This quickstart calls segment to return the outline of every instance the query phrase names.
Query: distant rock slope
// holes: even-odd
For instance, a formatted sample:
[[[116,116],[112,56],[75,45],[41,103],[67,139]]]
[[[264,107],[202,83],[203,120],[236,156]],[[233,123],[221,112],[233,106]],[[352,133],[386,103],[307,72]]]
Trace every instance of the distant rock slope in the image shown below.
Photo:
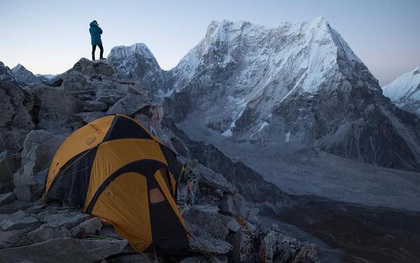
[[[25,85],[30,85],[41,84],[41,80],[37,77],[30,71],[26,69],[23,65],[19,64],[16,66],[11,70],[16,79],[18,80]]]
[[[401,109],[414,113],[418,116],[420,116],[420,69],[419,67],[409,72],[402,75],[389,84],[383,87],[383,94],[391,99],[391,101],[397,105]]]

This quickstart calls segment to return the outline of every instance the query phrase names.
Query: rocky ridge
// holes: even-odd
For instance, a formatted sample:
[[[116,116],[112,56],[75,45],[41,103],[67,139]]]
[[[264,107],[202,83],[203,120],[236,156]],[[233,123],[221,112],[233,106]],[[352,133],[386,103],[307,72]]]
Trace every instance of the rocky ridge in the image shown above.
[[[156,261],[153,253],[133,254],[126,241],[116,236],[111,227],[73,208],[57,204],[43,204],[42,199],[43,188],[50,160],[61,143],[70,133],[85,124],[103,115],[119,113],[130,115],[142,123],[150,123],[163,141],[171,145],[180,153],[182,159],[188,166],[193,192],[189,194],[186,182],[181,183],[179,190],[179,206],[191,234],[190,249],[182,255],[169,255],[158,259],[164,262],[253,262],[319,262],[315,246],[287,236],[278,226],[258,222],[258,210],[251,207],[235,185],[226,180],[224,173],[216,173],[190,157],[188,147],[155,117],[163,112],[162,105],[153,103],[152,93],[137,84],[129,83],[113,77],[114,69],[104,62],[81,59],[73,68],[44,84],[21,88],[13,81],[0,81],[0,91],[8,96],[3,96],[5,108],[0,133],[2,137],[0,165],[1,169],[0,194],[0,259],[6,262],[26,261],[35,262],[95,262],[126,262],[131,260]],[[20,138],[12,143],[8,138]],[[264,204],[264,198],[257,201]],[[277,204],[277,210],[284,204]]]

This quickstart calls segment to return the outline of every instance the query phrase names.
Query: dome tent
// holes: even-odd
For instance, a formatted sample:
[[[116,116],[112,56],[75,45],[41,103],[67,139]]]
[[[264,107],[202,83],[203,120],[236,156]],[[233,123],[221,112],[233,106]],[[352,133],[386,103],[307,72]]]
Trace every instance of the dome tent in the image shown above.
[[[72,206],[79,206],[85,212],[98,217],[104,221],[113,225],[117,234],[125,238],[136,251],[142,252],[153,245],[156,250],[173,251],[180,250],[188,246],[188,236],[185,224],[179,212],[174,199],[179,172],[176,156],[173,151],[148,132],[145,128],[134,120],[124,115],[110,115],[98,119],[82,127],[71,134],[62,144],[57,151],[51,163],[46,181],[46,201],[63,200]]]

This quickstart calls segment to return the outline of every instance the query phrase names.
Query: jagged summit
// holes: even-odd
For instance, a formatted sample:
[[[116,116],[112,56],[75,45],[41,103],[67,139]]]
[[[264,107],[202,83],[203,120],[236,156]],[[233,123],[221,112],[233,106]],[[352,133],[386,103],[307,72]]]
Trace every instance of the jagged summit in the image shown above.
[[[154,55],[152,53],[147,46],[143,43],[136,43],[130,46],[123,46],[123,45],[112,48],[111,53],[109,58],[118,57],[125,58],[123,57],[128,57],[134,54],[138,54],[143,56],[147,58],[148,59],[155,59]]]
[[[138,43],[130,46],[118,46],[113,48],[107,58],[108,63],[115,69],[117,79],[132,80],[141,83],[144,87],[156,90],[162,88],[167,77],[165,72],[160,67],[155,57],[146,45],[142,43]]]
[[[308,93],[313,94],[321,90],[347,89],[350,85],[342,85],[348,80],[371,82],[374,78],[363,63],[352,51],[336,31],[332,30],[327,21],[322,16],[312,20],[299,23],[284,22],[277,28],[269,28],[245,22],[233,22],[225,20],[221,22],[212,22],[209,26],[205,38],[185,56],[173,71],[176,77],[173,87],[179,91],[186,89],[194,93],[204,94],[208,96],[217,97],[222,93],[229,97],[221,107],[232,109],[230,118],[235,119],[240,117],[247,105],[252,104],[252,107],[260,107],[263,114],[262,120],[270,115],[273,107],[295,93]],[[357,71],[359,73],[365,73],[362,80],[353,73]],[[204,101],[214,101],[205,96]],[[379,90],[379,86],[371,85],[375,89]],[[209,70],[213,74],[206,74]],[[197,104],[201,104],[199,97]]]
[[[233,22],[225,20],[221,22],[213,22],[209,25],[205,38],[182,59],[178,66],[174,69],[175,75],[183,74],[174,85],[177,90],[182,90],[185,82],[189,81],[194,75],[200,75],[207,67],[229,70],[234,67],[238,71],[245,68],[249,73],[231,77],[232,85],[247,83],[255,88],[250,92],[255,94],[258,89],[262,91],[269,85],[274,76],[284,75],[281,81],[284,85],[276,85],[277,101],[281,100],[292,90],[298,89],[305,92],[313,93],[322,88],[330,89],[334,87],[324,85],[324,78],[339,74],[346,75],[347,66],[357,67],[362,70],[368,71],[366,67],[362,62],[351,50],[346,43],[336,31],[332,29],[324,18],[320,17],[313,20],[294,24],[287,22],[283,23],[277,28],[268,28],[243,21],[239,22]],[[255,75],[268,78],[264,82],[252,83]]]
[[[12,70],[14,69],[15,70],[27,69],[21,64],[19,62]]]

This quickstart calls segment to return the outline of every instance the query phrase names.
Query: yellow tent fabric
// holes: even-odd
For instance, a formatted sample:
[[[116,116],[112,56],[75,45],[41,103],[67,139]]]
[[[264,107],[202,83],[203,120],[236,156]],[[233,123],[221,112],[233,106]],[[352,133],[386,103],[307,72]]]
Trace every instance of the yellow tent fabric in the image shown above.
[[[185,224],[177,208],[174,198],[176,194],[176,185],[179,175],[179,169],[175,155],[172,150],[161,142],[141,125],[134,120],[124,115],[113,115],[98,119],[86,125],[73,133],[65,140],[57,151],[52,161],[46,181],[46,195],[47,201],[56,200],[63,200],[72,205],[81,207],[84,212],[92,214],[113,225],[117,233],[128,240],[130,244],[136,251],[141,252],[152,246],[157,250],[174,251],[183,249],[188,246],[188,237]]]

